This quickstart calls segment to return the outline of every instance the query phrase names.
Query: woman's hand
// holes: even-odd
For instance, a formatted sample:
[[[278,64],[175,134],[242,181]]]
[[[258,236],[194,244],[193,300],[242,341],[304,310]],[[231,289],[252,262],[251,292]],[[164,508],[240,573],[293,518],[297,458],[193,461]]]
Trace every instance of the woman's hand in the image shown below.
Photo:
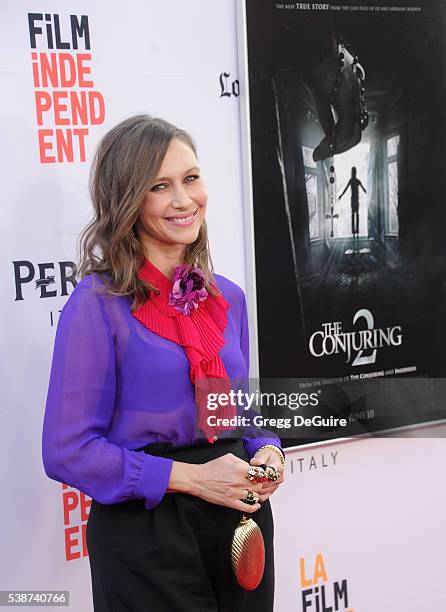
[[[277,452],[267,448],[258,450],[252,458],[250,462],[251,466],[256,466],[264,464],[275,467],[279,471],[280,477],[276,482],[268,481],[261,484],[260,502],[265,502],[277,489],[279,485],[283,483],[285,478],[284,473],[284,467]]]
[[[211,503],[235,509],[247,514],[255,512],[260,509],[260,504],[256,503],[252,505],[240,501],[246,497],[248,491],[252,491],[259,498],[263,485],[260,483],[252,483],[247,478],[249,464],[231,453],[227,454],[202,464],[196,465],[174,461],[167,491],[172,492],[183,492],[197,496]]]

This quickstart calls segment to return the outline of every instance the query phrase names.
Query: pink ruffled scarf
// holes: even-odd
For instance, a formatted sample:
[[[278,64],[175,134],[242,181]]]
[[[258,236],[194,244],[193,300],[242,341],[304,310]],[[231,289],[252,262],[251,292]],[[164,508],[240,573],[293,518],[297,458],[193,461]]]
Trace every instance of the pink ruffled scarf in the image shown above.
[[[150,298],[132,315],[148,329],[157,334],[184,347],[190,366],[190,380],[195,386],[195,396],[197,408],[197,425],[203,432],[209,443],[213,443],[221,432],[235,427],[224,425],[209,426],[208,416],[216,417],[213,422],[221,423],[220,419],[229,419],[237,415],[236,405],[223,405],[217,400],[218,406],[215,411],[208,408],[208,393],[228,394],[231,388],[230,381],[223,363],[218,354],[225,343],[224,333],[227,323],[227,310],[230,306],[222,295],[213,296],[209,295],[197,302],[195,308],[190,309],[189,313],[182,312],[169,303],[169,298],[172,294],[173,282],[146,259],[138,274],[139,278],[150,283],[160,291],[158,295],[152,292]],[[217,285],[212,286],[218,290]]]

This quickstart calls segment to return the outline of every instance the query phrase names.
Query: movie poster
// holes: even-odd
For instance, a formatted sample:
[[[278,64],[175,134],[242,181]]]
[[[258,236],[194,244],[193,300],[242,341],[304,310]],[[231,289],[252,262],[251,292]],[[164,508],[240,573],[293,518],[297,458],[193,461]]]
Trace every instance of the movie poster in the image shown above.
[[[320,394],[319,412],[346,417],[347,427],[329,429],[334,438],[444,419],[446,402],[441,383],[446,371],[446,187],[445,3],[431,0],[398,2],[368,1],[317,3],[246,0],[239,15],[243,22],[245,81],[249,95],[249,123],[252,178],[260,381],[265,386],[280,387],[279,378],[287,385]],[[323,439],[322,426],[306,430],[277,431],[282,438]]]

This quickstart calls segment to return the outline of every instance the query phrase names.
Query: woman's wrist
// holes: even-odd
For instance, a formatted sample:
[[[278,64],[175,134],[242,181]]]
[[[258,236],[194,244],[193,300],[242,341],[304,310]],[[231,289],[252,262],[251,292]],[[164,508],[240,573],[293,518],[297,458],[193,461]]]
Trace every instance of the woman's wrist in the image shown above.
[[[275,445],[269,443],[262,446],[258,449],[257,450],[255,454],[256,454],[261,451],[266,450],[273,452],[279,456],[281,462],[283,467],[285,464],[285,455],[282,449],[279,447]]]
[[[177,461],[173,461],[170,477],[166,493],[182,492],[181,493],[195,494],[198,488],[199,478],[199,471],[200,465],[191,464]]]

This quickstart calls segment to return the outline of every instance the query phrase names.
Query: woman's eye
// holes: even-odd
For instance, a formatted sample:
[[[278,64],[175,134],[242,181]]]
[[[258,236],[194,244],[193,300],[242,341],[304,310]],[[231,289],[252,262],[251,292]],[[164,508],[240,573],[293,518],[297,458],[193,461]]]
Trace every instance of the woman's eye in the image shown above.
[[[167,184],[163,183],[162,184],[158,184],[152,187],[150,191],[162,191],[169,186]],[[201,177],[199,176],[201,175],[190,175],[185,178],[186,183],[193,182]]]

